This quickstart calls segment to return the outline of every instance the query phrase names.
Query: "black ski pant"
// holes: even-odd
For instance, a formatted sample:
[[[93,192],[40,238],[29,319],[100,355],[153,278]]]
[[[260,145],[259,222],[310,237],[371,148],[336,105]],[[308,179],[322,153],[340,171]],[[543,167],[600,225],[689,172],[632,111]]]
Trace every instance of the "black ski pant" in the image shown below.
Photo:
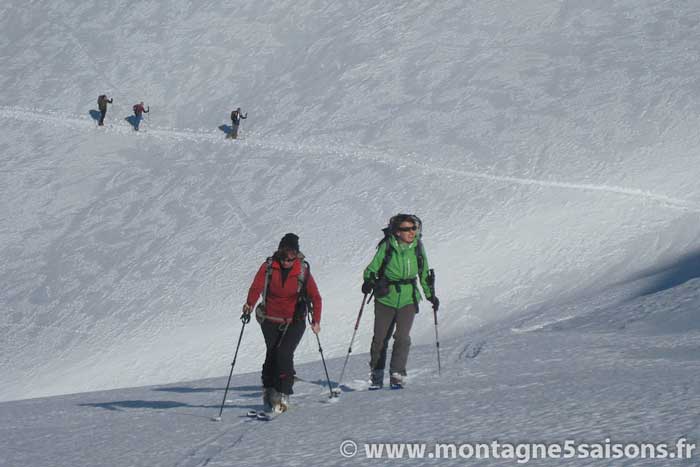
[[[239,124],[235,123],[232,123],[232,128],[229,137],[234,139],[238,139]]]
[[[262,332],[266,343],[266,358],[262,370],[262,381],[263,387],[271,387],[284,394],[293,394],[294,374],[295,374],[293,361],[294,353],[305,331],[305,322],[301,320],[290,323],[285,333],[285,324],[276,323],[266,320],[261,323]]]
[[[410,304],[400,308],[392,308],[375,300],[375,311],[374,332],[370,352],[370,368],[374,371],[385,370],[388,344],[393,332],[394,340],[390,365],[390,373],[398,373],[406,376],[406,366],[411,343],[410,332],[417,309],[416,304]]]
[[[100,114],[99,125],[102,126],[103,126],[105,117],[106,115],[107,109],[100,109]]]

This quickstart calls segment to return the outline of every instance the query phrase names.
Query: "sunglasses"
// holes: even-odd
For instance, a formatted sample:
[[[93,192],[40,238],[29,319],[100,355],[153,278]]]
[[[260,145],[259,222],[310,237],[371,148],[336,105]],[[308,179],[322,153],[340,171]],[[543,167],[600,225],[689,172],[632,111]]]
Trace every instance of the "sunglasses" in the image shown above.
[[[280,259],[280,262],[291,262],[295,261],[296,257],[291,257],[293,258],[284,258]]]
[[[403,232],[415,231],[417,230],[417,226],[414,225],[410,227],[398,227],[398,231]]]

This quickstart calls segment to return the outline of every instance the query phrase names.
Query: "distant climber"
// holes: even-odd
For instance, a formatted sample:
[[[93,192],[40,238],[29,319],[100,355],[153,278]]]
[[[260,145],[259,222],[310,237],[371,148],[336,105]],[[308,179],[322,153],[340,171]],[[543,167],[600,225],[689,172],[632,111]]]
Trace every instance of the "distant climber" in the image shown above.
[[[243,115],[239,106],[236,110],[232,111],[231,116],[232,126],[231,131],[227,137],[233,139],[238,139],[238,133],[241,119],[247,119],[247,112]]]
[[[143,117],[143,113],[149,113],[150,109],[150,106],[147,108],[144,107],[144,102],[142,101],[138,104],[133,105],[134,119],[133,125],[135,130],[138,131],[140,123]]]
[[[100,117],[98,123],[99,126],[103,126],[107,110],[107,104],[112,104],[114,99],[108,98],[105,94],[101,94],[103,95],[98,96],[97,105],[98,103],[98,108],[100,113]]]

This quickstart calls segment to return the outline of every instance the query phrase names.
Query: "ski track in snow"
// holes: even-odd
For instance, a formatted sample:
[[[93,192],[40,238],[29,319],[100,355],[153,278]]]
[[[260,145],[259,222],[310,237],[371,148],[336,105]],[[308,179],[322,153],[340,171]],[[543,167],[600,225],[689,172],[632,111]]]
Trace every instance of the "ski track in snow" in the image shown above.
[[[608,193],[653,202],[665,208],[685,212],[700,212],[700,207],[685,200],[656,193],[646,190],[606,185],[587,184],[533,179],[499,175],[433,166],[425,164],[367,146],[334,148],[329,146],[321,146],[285,143],[266,136],[264,140],[239,139],[235,144],[259,148],[317,156],[333,155],[344,158],[365,159],[393,164],[400,162],[402,166],[412,165],[426,172],[442,173],[461,176],[493,182],[558,189]],[[86,118],[69,117],[53,112],[37,109],[30,109],[12,106],[0,106],[0,118],[36,123],[41,123],[78,129],[96,127],[96,122]],[[180,130],[169,128],[151,127],[149,121],[143,120],[140,135],[168,140],[218,143],[223,144],[232,144],[233,142],[226,140],[220,131],[192,130]],[[104,131],[126,135],[135,133],[132,128],[121,122],[103,127]],[[252,131],[246,134],[253,136]]]
[[[242,421],[232,427],[230,426],[222,427],[221,432],[204,440],[196,445],[187,456],[175,465],[175,467],[203,467],[207,465],[223,451],[234,448],[243,438],[245,434],[245,430],[232,430],[235,428],[242,428]],[[232,440],[227,442],[227,438]]]
[[[204,439],[191,448],[185,457],[180,459],[174,467],[205,467],[223,454],[231,453],[247,435],[254,439],[257,435],[257,431],[263,428],[267,422],[252,420],[245,416],[239,414],[240,410],[235,405],[231,406],[232,401],[227,399],[222,416],[222,424],[219,432]],[[316,400],[315,391],[296,392],[295,399],[296,412],[301,407],[310,407]],[[241,420],[230,425],[230,420],[237,417]],[[314,383],[300,382],[309,385]],[[248,402],[244,401],[237,400],[237,402]]]

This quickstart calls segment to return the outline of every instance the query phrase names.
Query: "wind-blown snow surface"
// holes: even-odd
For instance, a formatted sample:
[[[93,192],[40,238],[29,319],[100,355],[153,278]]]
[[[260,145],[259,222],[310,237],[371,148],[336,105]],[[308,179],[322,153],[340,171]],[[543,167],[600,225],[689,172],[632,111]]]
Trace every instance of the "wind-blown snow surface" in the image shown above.
[[[627,301],[631,320],[666,322],[664,315],[643,312],[643,305],[700,275],[695,263],[700,200],[696,180],[700,97],[700,7],[693,2],[619,1],[410,2],[399,6],[371,2],[245,1],[225,4],[215,2],[56,2],[0,6],[0,118],[4,127],[0,142],[0,284],[0,400],[7,400],[219,376],[226,371],[238,331],[238,313],[254,271],[288,230],[298,233],[325,299],[322,339],[328,357],[343,357],[359,303],[360,274],[389,215],[404,210],[423,217],[429,260],[437,270],[443,339],[455,347],[486,322],[508,330],[514,320],[533,319],[524,329],[546,329],[548,322],[578,323],[581,314],[592,318],[585,326],[573,326],[571,342],[582,347],[590,327],[624,336],[615,312],[597,320],[596,310]],[[255,370],[261,364],[262,340],[255,330],[243,340],[240,372]],[[239,105],[249,112],[240,142],[223,139],[229,110]],[[116,98],[102,130],[88,114],[103,91]],[[153,109],[140,133],[134,133],[124,119],[140,99]],[[428,345],[433,338],[432,322],[424,312],[415,323],[414,342]],[[692,350],[693,315],[673,330]],[[316,342],[307,338],[298,351],[299,361],[317,360]],[[359,333],[355,349],[367,349],[371,331],[366,321]],[[660,352],[688,362],[687,347]],[[663,310],[692,313],[693,300]],[[671,407],[666,416],[675,417],[690,397]],[[630,370],[635,385],[652,380]],[[693,375],[686,375],[687,388],[697,388]],[[366,370],[357,362],[355,376]]]
[[[340,441],[435,442],[509,441],[660,442],[700,438],[697,397],[700,353],[697,156],[700,122],[700,7],[693,2],[645,1],[406,2],[402,3],[297,1],[183,2],[61,2],[0,5],[0,122],[0,284],[0,462],[3,466],[230,465],[377,465],[377,461],[341,458]],[[298,351],[299,375],[294,411],[270,424],[257,424],[240,416],[259,401],[258,374],[264,344],[255,326],[246,329],[223,422],[214,424],[239,328],[238,313],[254,271],[288,230],[298,233],[324,297],[323,342],[333,380],[339,373],[359,304],[360,275],[389,216],[403,210],[422,216],[429,259],[438,274],[443,375],[436,378],[432,318],[426,306],[416,320],[408,390],[363,393],[372,316],[369,309],[359,330],[340,403],[325,405],[316,342],[307,335]],[[232,107],[250,112],[240,141],[225,140],[221,129]],[[124,120],[140,99],[153,109],[138,134]],[[102,130],[91,117],[98,93],[115,97]],[[615,465],[696,465],[693,461],[627,460]],[[609,461],[576,460],[558,463],[609,466]],[[68,393],[79,395],[12,401]],[[463,465],[460,459],[432,463]]]

